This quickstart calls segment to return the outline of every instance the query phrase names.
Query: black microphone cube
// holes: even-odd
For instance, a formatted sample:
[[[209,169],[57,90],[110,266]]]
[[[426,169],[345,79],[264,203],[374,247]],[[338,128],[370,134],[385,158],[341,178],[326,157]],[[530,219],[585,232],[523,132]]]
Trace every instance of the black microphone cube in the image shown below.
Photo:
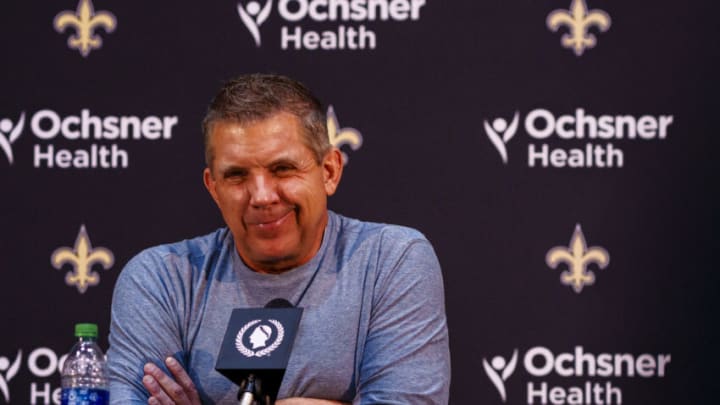
[[[268,395],[275,400],[284,375],[303,311],[302,308],[271,308],[233,309],[220,350],[215,369],[237,385],[241,385],[252,373],[259,380],[263,395]]]

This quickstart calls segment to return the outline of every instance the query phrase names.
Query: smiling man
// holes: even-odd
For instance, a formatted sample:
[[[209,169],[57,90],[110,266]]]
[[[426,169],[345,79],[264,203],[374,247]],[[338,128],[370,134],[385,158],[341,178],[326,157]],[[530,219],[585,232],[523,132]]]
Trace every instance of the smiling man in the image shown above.
[[[328,210],[327,200],[337,189],[343,169],[341,152],[330,145],[322,106],[303,85],[287,77],[255,74],[228,81],[212,102],[203,123],[207,167],[203,174],[205,186],[218,206],[227,226],[202,237],[147,249],[129,262],[118,280],[113,298],[109,359],[111,400],[112,404],[237,404],[237,387],[213,369],[231,309],[260,307],[279,296],[304,310],[287,369],[278,394],[277,405],[328,404],[446,404],[448,400],[450,365],[442,280],[439,264],[431,245],[423,235],[411,228],[353,220]]]
[[[268,118],[242,126],[232,122],[219,122],[214,124],[209,145],[212,161],[204,173],[205,185],[217,204],[233,234],[240,257],[254,270],[267,273],[279,273],[309,261],[319,248],[327,221],[326,196],[333,194],[339,182],[342,167],[341,154],[331,147],[318,159],[303,141],[303,131],[299,118],[289,112],[277,112]]]

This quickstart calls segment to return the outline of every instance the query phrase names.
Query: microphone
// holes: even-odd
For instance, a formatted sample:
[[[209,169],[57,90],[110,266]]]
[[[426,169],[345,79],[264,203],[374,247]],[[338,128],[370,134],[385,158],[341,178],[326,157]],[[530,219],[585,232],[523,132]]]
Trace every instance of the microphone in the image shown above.
[[[283,298],[277,298],[270,300],[265,306],[265,308],[293,308],[294,306],[287,300]]]
[[[303,309],[294,307],[287,299],[276,298],[269,301],[264,308],[233,309],[220,350],[215,369],[239,386],[238,400],[240,405],[269,405],[274,403],[284,375],[302,314]]]
[[[238,394],[239,405],[255,405],[255,397],[262,398],[263,397],[260,382],[253,374],[249,374],[247,379],[242,386],[242,387]],[[265,308],[292,308],[293,306],[289,301],[283,298],[274,298],[265,305]],[[261,402],[269,405],[272,403],[269,397]]]

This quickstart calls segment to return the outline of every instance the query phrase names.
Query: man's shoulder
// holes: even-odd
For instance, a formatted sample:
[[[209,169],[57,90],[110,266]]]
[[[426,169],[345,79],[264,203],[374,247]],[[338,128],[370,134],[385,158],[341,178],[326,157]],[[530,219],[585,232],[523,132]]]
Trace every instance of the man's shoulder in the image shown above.
[[[381,285],[391,285],[386,282],[391,278],[396,278],[404,280],[416,280],[426,277],[435,279],[440,272],[440,266],[433,247],[427,238],[421,232],[416,229],[406,226],[377,222],[362,221],[337,215],[334,221],[336,227],[339,231],[334,251],[341,268],[348,268],[352,269],[363,268],[370,275],[378,280],[382,280]],[[351,270],[348,274],[356,273]]]
[[[124,267],[116,281],[114,296],[118,297],[119,302],[126,302],[134,300],[154,300],[159,302],[168,299],[177,300],[191,296],[199,289],[207,288],[208,284],[202,281],[219,279],[228,272],[232,272],[232,268],[228,263],[226,247],[230,241],[227,229],[222,228],[208,234],[185,240],[150,247],[135,255]]]
[[[210,233],[171,243],[161,244],[144,249],[138,256],[167,257],[167,256],[184,257],[190,257],[205,256],[214,252],[223,247],[226,243],[229,236],[229,232],[227,228],[220,228]]]
[[[208,234],[172,243],[158,245],[144,249],[130,260],[122,271],[126,277],[132,274],[140,275],[148,273],[144,270],[150,268],[157,273],[159,269],[173,270],[172,272],[188,270],[194,267],[203,267],[202,263],[213,262],[212,257],[224,251],[231,238],[228,228],[220,228]]]
[[[363,241],[368,242],[372,241],[386,245],[406,245],[418,241],[428,242],[426,236],[418,230],[407,226],[378,222],[366,221],[348,217],[335,213],[330,212],[334,217],[339,240],[345,240],[353,242],[358,241]]]

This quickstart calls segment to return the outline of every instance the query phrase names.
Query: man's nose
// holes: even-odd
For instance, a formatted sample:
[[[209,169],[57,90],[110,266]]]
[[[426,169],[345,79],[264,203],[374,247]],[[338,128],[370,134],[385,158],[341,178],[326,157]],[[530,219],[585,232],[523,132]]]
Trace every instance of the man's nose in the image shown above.
[[[277,184],[275,180],[271,175],[265,174],[258,174],[253,177],[250,188],[250,204],[256,207],[260,207],[277,202],[278,198],[277,189]]]

